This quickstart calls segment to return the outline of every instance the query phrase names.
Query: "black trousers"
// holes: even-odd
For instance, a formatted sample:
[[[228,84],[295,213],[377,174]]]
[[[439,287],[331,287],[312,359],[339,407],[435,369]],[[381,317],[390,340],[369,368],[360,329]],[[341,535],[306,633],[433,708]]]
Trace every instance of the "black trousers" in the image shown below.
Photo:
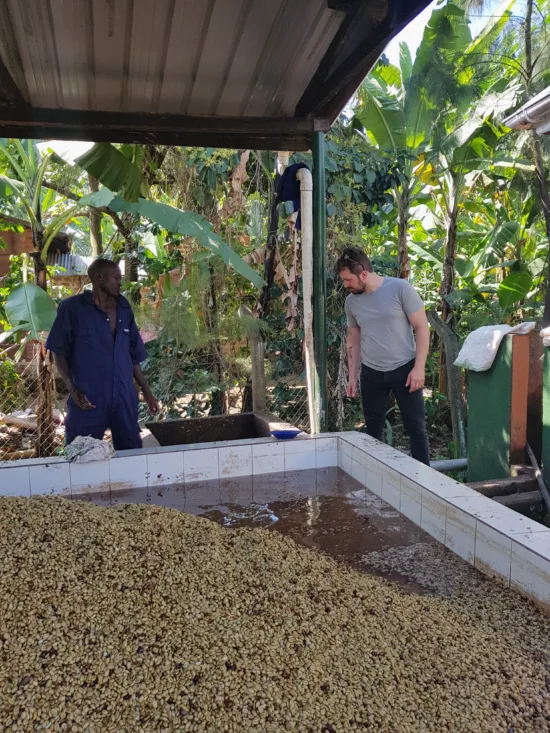
[[[388,372],[382,372],[363,365],[360,378],[361,393],[367,433],[377,439],[381,439],[385,421],[390,392],[394,394],[401,413],[405,429],[410,439],[412,457],[429,466],[429,449],[425,418],[423,391],[421,389],[411,393],[405,385],[409,374],[414,365],[414,360],[399,368]]]

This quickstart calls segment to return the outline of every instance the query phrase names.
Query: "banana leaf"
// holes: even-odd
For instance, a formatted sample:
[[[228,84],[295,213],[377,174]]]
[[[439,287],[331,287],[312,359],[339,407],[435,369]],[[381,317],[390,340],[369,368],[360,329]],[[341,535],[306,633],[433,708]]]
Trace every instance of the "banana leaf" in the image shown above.
[[[36,285],[27,283],[19,286],[10,293],[5,305],[6,316],[12,328],[3,335],[4,339],[16,332],[25,331],[31,339],[41,340],[41,333],[49,331],[53,324],[57,310],[56,302],[42,289]]]
[[[113,191],[120,192],[125,199],[132,202],[137,202],[144,185],[144,179],[141,170],[121,152],[109,143],[97,143],[87,152],[75,159],[75,163],[99,180],[104,186]]]
[[[80,205],[89,205],[99,207],[107,206],[114,212],[126,212],[143,216],[154,222],[170,232],[195,238],[202,246],[221,257],[223,261],[248,280],[259,289],[265,285],[265,281],[218,235],[213,231],[210,223],[196,212],[183,211],[169,205],[140,198],[137,203],[130,202],[121,197],[104,188],[98,192],[84,197],[79,201]]]

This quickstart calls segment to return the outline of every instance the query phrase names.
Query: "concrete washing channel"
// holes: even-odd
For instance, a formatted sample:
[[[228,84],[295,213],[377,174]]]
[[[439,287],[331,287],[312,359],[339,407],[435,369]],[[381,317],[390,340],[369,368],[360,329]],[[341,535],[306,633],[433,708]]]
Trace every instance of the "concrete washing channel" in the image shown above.
[[[478,494],[472,489],[359,432],[343,432],[299,437],[292,441],[278,441],[267,437],[179,446],[153,447],[119,453],[108,461],[91,463],[71,463],[62,458],[38,459],[0,463],[0,496],[60,495],[103,503],[146,501],[153,494],[155,503],[199,514],[199,505],[216,506],[220,500],[215,496],[209,499],[208,493],[216,490],[222,480],[240,488],[237,505],[252,504],[252,494],[246,488],[251,480],[272,477],[280,483],[287,475],[286,492],[292,498],[293,484],[300,486],[300,476],[335,468],[352,478],[355,489],[378,497],[421,531],[423,536],[429,535],[479,571],[495,579],[546,609],[550,610],[550,529]],[[190,498],[198,489],[202,498],[198,502]],[[227,527],[234,521],[225,515],[221,520]]]

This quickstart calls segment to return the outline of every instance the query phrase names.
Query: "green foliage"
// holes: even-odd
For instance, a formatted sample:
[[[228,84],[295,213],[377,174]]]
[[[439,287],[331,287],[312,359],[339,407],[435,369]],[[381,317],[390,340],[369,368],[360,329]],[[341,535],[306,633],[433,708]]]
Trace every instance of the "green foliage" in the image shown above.
[[[108,206],[112,211],[129,213],[143,216],[154,222],[170,232],[195,238],[204,247],[220,257],[237,272],[251,282],[257,287],[261,287],[265,284],[263,279],[245,262],[213,230],[211,224],[198,214],[188,211],[182,211],[164,203],[141,199],[136,203],[128,202],[104,188],[97,193],[91,194],[82,199],[82,203],[94,206]]]
[[[107,188],[115,192],[120,193],[122,197],[131,202],[137,202],[140,195],[145,192],[145,185],[142,171],[119,150],[109,143],[96,143],[89,151],[75,160],[78,165],[96,178]]]
[[[23,381],[17,371],[15,361],[4,356],[0,361],[0,393],[2,397],[1,403],[3,412],[8,413],[18,408],[21,403],[24,388]]]
[[[16,332],[25,332],[32,340],[41,340],[42,333],[50,330],[55,319],[57,307],[52,298],[42,289],[36,285],[27,283],[18,286],[9,294],[4,307],[5,313],[11,329],[2,335],[2,341]]]

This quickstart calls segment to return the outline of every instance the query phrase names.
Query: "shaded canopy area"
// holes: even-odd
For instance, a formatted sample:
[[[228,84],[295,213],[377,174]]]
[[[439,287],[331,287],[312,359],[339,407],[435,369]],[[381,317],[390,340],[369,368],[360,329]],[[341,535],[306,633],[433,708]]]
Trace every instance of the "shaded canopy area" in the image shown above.
[[[313,131],[327,131],[390,39],[428,5],[429,0],[195,0],[127,0],[123,3],[95,0],[6,0],[0,32],[0,123],[4,137],[43,138],[243,148],[309,150]]]

